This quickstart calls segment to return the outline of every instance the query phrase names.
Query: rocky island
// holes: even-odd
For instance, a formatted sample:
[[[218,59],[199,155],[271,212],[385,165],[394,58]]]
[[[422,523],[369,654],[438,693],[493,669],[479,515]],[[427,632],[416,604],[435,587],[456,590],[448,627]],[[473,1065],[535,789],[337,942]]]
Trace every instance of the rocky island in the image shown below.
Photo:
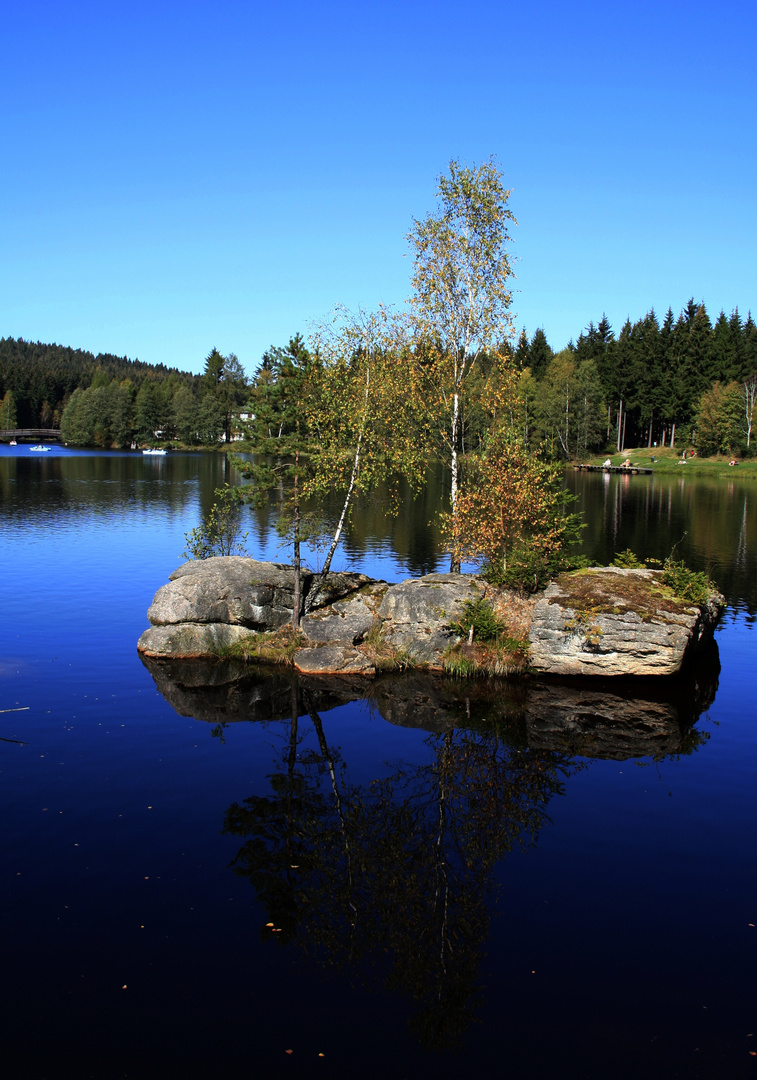
[[[519,674],[525,671],[556,676],[656,676],[677,674],[694,651],[710,637],[725,605],[724,598],[714,591],[701,605],[678,596],[663,582],[661,572],[647,569],[593,568],[561,574],[539,597],[524,598],[492,586],[476,575],[436,573],[390,585],[357,573],[302,574],[306,610],[298,637],[287,633],[293,614],[294,577],[292,567],[236,555],[189,561],[177,569],[157,592],[147,613],[151,626],[139,637],[138,650],[146,658],[203,659],[228,655],[282,662],[284,656],[302,674],[371,677],[390,666],[465,673]],[[495,650],[464,629],[466,614],[483,604],[503,629],[506,647]]]

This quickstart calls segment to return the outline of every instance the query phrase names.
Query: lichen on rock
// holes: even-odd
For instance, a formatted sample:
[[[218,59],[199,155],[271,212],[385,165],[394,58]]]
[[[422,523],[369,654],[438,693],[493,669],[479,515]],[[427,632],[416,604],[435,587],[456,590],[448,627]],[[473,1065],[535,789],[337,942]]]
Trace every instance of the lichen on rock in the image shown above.
[[[560,575],[547,589],[535,606],[530,631],[530,665],[535,671],[555,675],[599,675],[628,676],[669,675],[680,671],[686,655],[711,632],[724,606],[724,599],[714,592],[705,608],[679,598],[661,581],[661,571],[642,569],[593,568]]]

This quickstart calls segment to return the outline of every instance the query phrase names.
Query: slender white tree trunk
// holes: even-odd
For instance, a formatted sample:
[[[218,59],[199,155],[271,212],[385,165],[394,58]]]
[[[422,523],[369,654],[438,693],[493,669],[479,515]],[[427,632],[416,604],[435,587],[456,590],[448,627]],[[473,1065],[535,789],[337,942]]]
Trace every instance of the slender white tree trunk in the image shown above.
[[[457,526],[457,509],[459,482],[458,438],[459,430],[459,395],[456,389],[453,398],[453,407],[451,421],[451,486],[450,491],[453,526],[453,533],[456,540]],[[450,568],[450,573],[459,573],[461,564],[458,556],[454,552],[451,557]]]
[[[293,608],[292,626],[295,631],[299,630],[300,626],[301,596],[301,568],[300,545],[300,513],[297,469],[299,461],[299,449],[295,453],[293,529],[294,571]]]
[[[353,494],[356,480],[359,471],[360,455],[363,434],[361,431],[358,441],[351,475],[342,510],[334,535],[321,572],[323,577],[329,572],[332,559],[340,540]]]
[[[329,571],[333,557],[339,544],[354,493],[355,486],[359,473],[361,449],[367,420],[370,384],[370,366],[366,374],[366,381],[362,422],[357,442],[350,479],[339,520],[322,568],[319,577],[309,592],[305,602],[305,609],[308,613],[315,604],[321,592],[321,585]]]

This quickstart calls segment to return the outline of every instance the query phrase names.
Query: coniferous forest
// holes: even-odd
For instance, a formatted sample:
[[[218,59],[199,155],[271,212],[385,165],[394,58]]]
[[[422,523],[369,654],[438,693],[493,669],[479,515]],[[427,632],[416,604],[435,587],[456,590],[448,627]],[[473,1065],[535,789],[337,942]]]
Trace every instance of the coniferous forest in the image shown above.
[[[757,329],[750,312],[744,321],[735,309],[728,318],[722,310],[713,325],[704,305],[691,299],[677,318],[669,308],[661,322],[654,311],[632,324],[629,318],[616,335],[605,317],[587,327],[573,344],[555,354],[539,329],[530,340],[524,330],[513,353],[521,374],[521,396],[532,403],[533,437],[559,456],[574,457],[609,444],[616,447],[693,443],[701,455],[751,451],[751,420],[757,382]]]
[[[158,438],[190,445],[215,445],[229,435],[233,414],[249,396],[247,379],[235,355],[224,357],[214,348],[206,359],[203,376],[107,354],[94,354],[65,347],[5,338],[0,340],[0,430],[18,428],[59,428],[66,443],[103,447],[129,447],[133,441],[150,442]]]
[[[757,329],[750,312],[744,320],[737,310],[711,320],[704,304],[691,299],[677,317],[670,308],[661,321],[653,310],[632,324],[630,319],[616,332],[604,315],[557,352],[540,329],[500,345],[499,352],[510,356],[517,381],[519,407],[512,419],[521,440],[556,459],[570,459],[602,450],[642,445],[694,445],[700,455],[753,453],[752,415],[757,394]],[[60,428],[67,443],[120,448],[158,438],[187,445],[214,445],[231,437],[235,414],[266,397],[276,374],[266,355],[253,378],[247,378],[236,356],[210,351],[202,375],[114,356],[4,337],[0,342],[0,429],[42,427]],[[461,404],[460,451],[478,447],[490,422],[487,385],[497,366],[483,358],[466,386]]]

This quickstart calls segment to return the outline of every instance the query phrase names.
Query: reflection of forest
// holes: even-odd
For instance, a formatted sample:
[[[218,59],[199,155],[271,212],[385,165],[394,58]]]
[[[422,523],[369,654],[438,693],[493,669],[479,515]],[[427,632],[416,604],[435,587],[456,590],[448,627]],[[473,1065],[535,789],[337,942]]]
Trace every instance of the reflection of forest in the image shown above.
[[[750,481],[667,476],[637,477],[596,475],[568,470],[567,482],[580,498],[576,507],[584,512],[587,526],[583,534],[583,549],[594,563],[610,563],[617,552],[630,548],[642,556],[664,559],[676,544],[676,554],[694,568],[711,572],[732,608],[745,605],[750,613],[757,613],[757,566],[755,562],[757,514],[749,509],[755,498]],[[27,522],[69,517],[72,521],[89,514],[112,515],[142,510],[146,513],[178,512],[196,504],[197,520],[213,506],[215,488],[239,479],[222,453],[172,453],[163,458],[145,458],[138,453],[48,454],[0,455],[0,519],[19,515]],[[446,490],[440,470],[430,467],[426,484],[416,499],[403,487],[401,513],[387,516],[388,490],[378,489],[370,499],[358,500],[344,540],[344,554],[350,563],[391,551],[408,574],[426,573],[438,567],[441,547],[435,520]],[[271,507],[246,508],[247,549],[256,556],[276,537]],[[338,516],[342,501],[336,497],[321,508],[326,521]],[[318,554],[307,556],[317,563]]]
[[[392,776],[360,786],[350,782],[347,765],[327,739],[327,726],[305,692],[292,685],[292,719],[282,726],[282,750],[266,794],[255,794],[228,809],[223,830],[244,840],[233,863],[235,873],[249,878],[269,915],[264,934],[299,945],[316,963],[343,970],[368,985],[378,981],[409,996],[414,1003],[412,1027],[426,1046],[447,1045],[470,1024],[475,1006],[477,974],[488,930],[491,869],[517,843],[533,843],[542,827],[550,797],[559,792],[573,765],[567,756],[553,752],[534,753],[516,750],[495,735],[459,729],[426,736],[430,757],[424,765],[399,764]]]
[[[285,670],[251,670],[232,664],[144,660],[163,696],[181,713],[214,723],[214,734],[226,738],[230,722],[266,721],[269,736],[278,729],[280,746],[265,789],[229,806],[223,830],[242,842],[233,864],[236,873],[249,878],[268,914],[263,935],[299,946],[316,963],[343,970],[367,985],[380,983],[411,998],[415,1033],[428,1046],[447,1045],[466,1029],[476,1009],[478,972],[488,933],[494,866],[515,846],[533,844],[546,820],[547,804],[585,757],[661,757],[693,752],[706,738],[692,726],[713,699],[717,684],[717,649],[713,645],[709,670],[702,662],[685,679],[648,685],[524,680],[507,683],[462,683],[417,673],[362,682],[304,680]],[[423,764],[396,763],[390,776],[360,784],[350,780],[349,765],[330,741],[328,709],[362,698],[389,723],[424,729],[427,753]]]
[[[391,489],[396,492],[398,503],[390,496],[390,485],[381,482],[370,495],[361,495],[355,502],[342,542],[343,553],[350,564],[359,564],[360,560],[377,552],[393,552],[410,577],[436,571],[445,560],[438,521],[439,510],[445,505],[449,483],[442,466],[429,468],[422,491],[414,495],[410,486],[399,478]],[[321,502],[306,504],[307,508],[324,523],[325,535],[330,536],[343,510],[343,494],[331,491]],[[262,544],[273,534],[272,511],[269,505],[250,507],[249,512],[254,522],[255,534]],[[269,497],[274,505],[282,493],[275,491]],[[400,505],[400,513],[389,512],[391,507]]]
[[[128,511],[166,509],[177,512],[199,498],[201,513],[212,506],[214,489],[222,485],[230,472],[224,454],[175,454],[157,458],[145,457],[140,453],[103,453],[97,454],[8,455],[0,458],[0,516],[21,514],[27,522],[38,518],[51,519],[61,516],[72,521],[90,514],[111,516]]]

